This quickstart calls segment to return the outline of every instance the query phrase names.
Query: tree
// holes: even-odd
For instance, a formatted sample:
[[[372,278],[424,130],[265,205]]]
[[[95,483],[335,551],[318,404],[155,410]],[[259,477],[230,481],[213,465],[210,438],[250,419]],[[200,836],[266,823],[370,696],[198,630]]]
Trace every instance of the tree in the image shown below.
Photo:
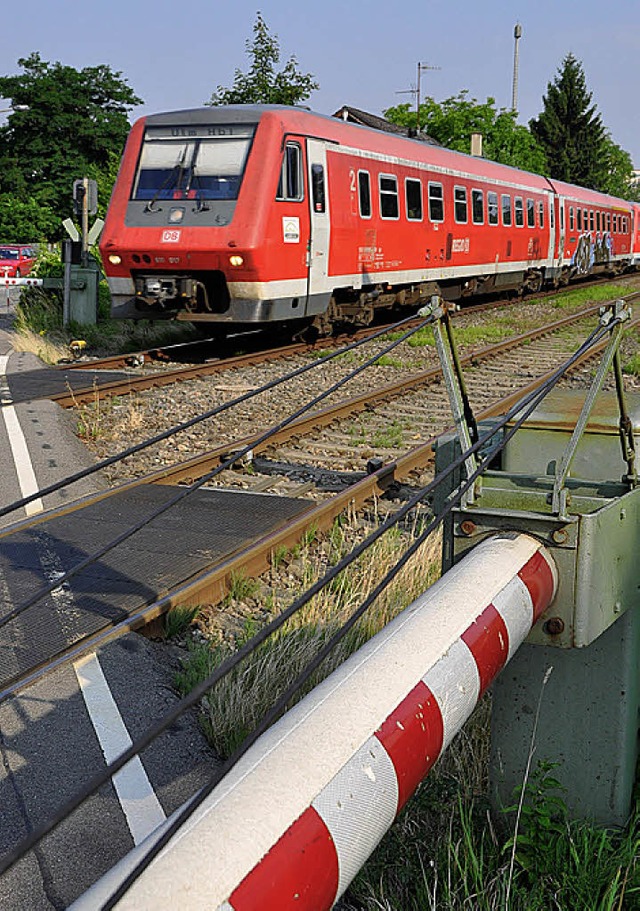
[[[114,72],[105,64],[79,70],[61,64],[43,61],[38,53],[32,53],[29,57],[17,60],[23,74],[0,77],[0,97],[10,99],[13,110],[6,126],[0,128],[0,195],[5,198],[9,195],[27,205],[33,203],[54,214],[57,225],[71,212],[72,181],[83,176],[96,176],[112,169],[113,156],[120,156],[129,128],[127,112],[141,101],[118,72]],[[60,230],[47,227],[47,240],[59,236]],[[48,214],[42,223],[50,224]]]
[[[592,101],[592,93],[588,91],[584,72],[581,63],[570,53],[565,59],[553,82],[548,83],[547,93],[543,98],[543,109],[538,118],[530,120],[530,129],[544,149],[549,165],[550,177],[595,189],[602,189],[606,176],[607,166],[605,162],[607,133]]]
[[[428,97],[420,106],[419,116],[420,128],[447,148],[468,153],[470,149],[471,134],[477,132],[483,135],[483,156],[495,161],[538,173],[545,173],[547,167],[544,152],[527,128],[516,123],[516,113],[505,109],[496,110],[494,98],[489,97],[484,104],[468,97],[468,91],[464,91],[439,103]],[[392,122],[405,127],[416,129],[416,110],[411,110],[409,104],[402,104],[384,111],[384,116]]]
[[[31,197],[21,198],[14,195],[2,193],[0,197],[0,242],[27,243],[45,241],[56,236],[60,233],[60,220],[50,207],[41,204]]]
[[[277,37],[271,35],[261,13],[258,11],[253,29],[254,37],[246,42],[246,51],[252,62],[248,72],[244,73],[236,68],[233,86],[229,88],[219,86],[207,104],[212,105],[245,104],[275,104],[294,105],[308,98],[313,90],[319,89],[319,85],[310,73],[304,74],[299,71],[296,58],[292,55],[282,70],[276,73],[276,67],[280,60],[280,49]]]
[[[614,142],[607,132],[603,144],[602,167],[602,175],[599,182],[599,189],[612,195],[625,199],[640,201],[640,188],[635,180],[634,170],[631,155]]]

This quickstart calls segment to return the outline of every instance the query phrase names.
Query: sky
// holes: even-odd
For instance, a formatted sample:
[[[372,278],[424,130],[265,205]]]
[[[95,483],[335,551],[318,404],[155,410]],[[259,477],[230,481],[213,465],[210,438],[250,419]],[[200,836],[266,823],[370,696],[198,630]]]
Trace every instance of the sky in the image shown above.
[[[133,110],[130,119],[149,113],[201,106],[219,85],[231,86],[236,68],[248,70],[245,42],[250,38],[258,9],[281,46],[281,66],[294,54],[302,71],[311,73],[320,84],[307,103],[312,109],[329,115],[345,104],[375,113],[399,103],[416,100],[412,94],[397,94],[416,87],[418,62],[439,68],[422,72],[420,91],[440,101],[465,89],[481,102],[491,95],[499,107],[511,106],[515,23],[521,23],[518,115],[522,124],[539,114],[547,87],[569,52],[581,61],[594,102],[615,142],[630,153],[636,167],[640,168],[640,118],[636,101],[640,24],[639,0],[566,0],[562,3],[551,0],[401,0],[324,0],[320,3],[288,0],[113,0],[99,5],[93,0],[33,0],[24,8],[13,5],[0,33],[0,74],[19,73],[18,59],[38,50],[43,59],[79,68],[105,63],[121,74],[145,104]]]

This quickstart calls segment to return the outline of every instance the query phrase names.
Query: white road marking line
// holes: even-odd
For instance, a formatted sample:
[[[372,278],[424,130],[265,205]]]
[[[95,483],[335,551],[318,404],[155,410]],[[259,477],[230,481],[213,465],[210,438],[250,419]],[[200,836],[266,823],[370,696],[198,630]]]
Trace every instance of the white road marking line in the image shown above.
[[[74,667],[90,718],[94,727],[107,764],[114,760],[131,745],[132,741],[110,690],[97,656],[93,653],[74,663]],[[141,760],[138,755],[111,779],[119,799],[135,844],[139,844],[165,820],[166,816],[149,780]]]
[[[97,657],[94,653],[74,663],[74,668],[90,719],[95,730],[107,764],[118,756],[131,745],[132,741],[111,692]],[[139,757],[134,757],[112,780],[135,845],[139,844],[167,818],[164,812]],[[6,376],[9,355],[0,355],[0,401],[2,414],[7,432],[22,496],[27,496],[39,490],[26,441],[13,404]],[[75,607],[73,595],[65,583],[51,593],[59,612],[60,622],[66,634],[73,633],[68,624],[79,618]],[[44,545],[43,540],[37,538],[36,545],[46,578],[51,583],[64,574],[64,569],[55,553]],[[38,498],[25,506],[26,515],[31,515],[44,511],[42,499]]]
[[[0,355],[0,399],[3,405],[1,409],[17,474],[19,484],[22,496],[28,496],[38,491],[38,485],[33,468],[25,438],[12,402],[6,378],[6,369],[10,355]],[[42,499],[38,498],[25,506],[25,511],[28,516],[43,511]]]

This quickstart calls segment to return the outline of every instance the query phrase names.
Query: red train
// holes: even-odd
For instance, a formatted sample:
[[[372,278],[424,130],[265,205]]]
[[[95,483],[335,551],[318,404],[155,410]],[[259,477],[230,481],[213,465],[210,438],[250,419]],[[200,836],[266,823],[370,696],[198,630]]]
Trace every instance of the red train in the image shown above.
[[[534,291],[594,272],[620,273],[640,260],[640,208],[623,200],[421,142],[290,107],[239,106],[206,108],[153,115],[136,121],[127,143],[102,236],[101,252],[111,291],[113,316],[127,318],[172,318],[228,326],[312,322],[322,334],[334,323],[368,324],[377,309],[415,305],[437,292],[451,300],[499,290]]]

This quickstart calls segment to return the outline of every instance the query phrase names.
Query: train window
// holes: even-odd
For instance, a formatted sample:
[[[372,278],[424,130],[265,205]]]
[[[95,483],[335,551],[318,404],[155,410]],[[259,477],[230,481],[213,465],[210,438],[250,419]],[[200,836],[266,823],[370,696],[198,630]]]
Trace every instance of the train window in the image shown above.
[[[519,197],[515,197],[514,202],[514,207],[515,227],[524,227],[524,216],[523,199]]]
[[[316,213],[325,213],[326,208],[324,169],[321,164],[312,164],[311,170],[312,182],[312,192],[313,208]]]
[[[393,175],[387,175],[379,174],[379,181],[380,203],[380,213],[382,218],[395,219],[399,219],[399,206],[397,178]]]
[[[171,129],[164,127],[148,127],[145,134],[132,192],[132,199],[154,202],[161,199],[232,200],[237,198],[255,128],[255,124],[234,124],[228,135],[220,136],[208,136],[209,126],[201,128],[190,124],[184,124],[184,128],[176,126],[175,133],[183,132],[182,137],[171,136]],[[189,138],[184,138],[187,132],[191,133]]]
[[[589,228],[592,233],[595,229],[595,225],[594,214],[593,210],[589,210]]]
[[[422,207],[422,182],[418,179],[412,179],[408,178],[405,182],[405,195],[407,218],[410,220],[421,221],[423,216]]]
[[[429,206],[429,217],[432,222],[440,222],[444,221],[444,209],[443,188],[442,184],[429,182],[428,186]]]
[[[544,201],[539,201],[538,205],[539,225],[541,229],[544,228]]]
[[[502,211],[502,222],[504,226],[511,226],[512,222],[512,210],[511,197],[508,195],[502,195],[501,199]]]
[[[535,228],[535,205],[533,199],[527,198],[526,202],[527,214],[527,224],[529,228]]]
[[[611,213],[607,213],[606,216],[606,229],[610,234],[611,230]]]
[[[359,206],[360,216],[363,218],[371,218],[372,212],[371,199],[370,176],[369,172],[365,171],[358,171],[358,184]]]
[[[596,215],[596,229],[599,233],[601,230],[601,212],[597,210]]]
[[[550,227],[552,231],[555,226],[555,202],[552,198],[550,201],[550,207],[549,211],[550,217]]]
[[[454,214],[455,222],[458,223],[463,224],[468,222],[468,212],[467,189],[459,186],[454,186]]]
[[[288,142],[285,147],[282,168],[276,198],[277,200],[298,201],[303,199],[302,153],[300,145],[294,142]]]
[[[613,213],[613,219],[612,223],[613,225],[613,232],[616,233],[618,232],[617,219],[617,214]]]
[[[498,194],[491,191],[487,193],[487,200],[488,222],[491,225],[498,225]]]
[[[565,222],[564,217],[564,204],[561,204],[559,208],[559,216],[560,228],[561,232],[564,231]]]
[[[576,214],[577,218],[577,231],[580,232],[582,231],[582,211],[579,207]]]
[[[569,210],[569,229],[572,233],[575,229],[575,224],[574,207],[570,205]]]
[[[476,189],[472,189],[472,219],[474,224],[484,224],[484,195],[483,191]]]
[[[583,213],[583,225],[584,231],[588,231],[588,210],[584,208]]]

